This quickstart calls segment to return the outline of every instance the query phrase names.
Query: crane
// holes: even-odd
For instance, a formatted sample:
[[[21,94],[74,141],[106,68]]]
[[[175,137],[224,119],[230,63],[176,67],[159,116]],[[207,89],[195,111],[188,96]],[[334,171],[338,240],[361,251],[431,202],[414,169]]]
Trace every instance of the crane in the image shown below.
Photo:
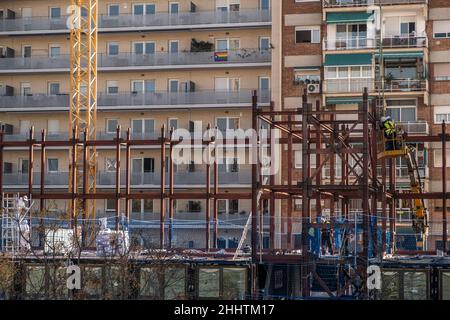
[[[85,132],[84,137],[86,141],[94,140],[96,136],[97,104],[97,45],[98,23],[98,0],[71,0],[71,5],[68,10],[71,15],[70,26],[70,100],[69,135],[77,139],[81,138],[80,131]],[[84,149],[79,143],[71,152],[70,185],[70,191],[74,194],[78,193],[85,194],[96,193],[96,150],[94,145]],[[85,198],[77,202],[74,197],[71,202],[71,217],[73,227],[75,227],[77,219],[81,216],[83,220],[83,231],[82,242],[87,237],[86,230],[95,219],[95,200],[89,201]]]

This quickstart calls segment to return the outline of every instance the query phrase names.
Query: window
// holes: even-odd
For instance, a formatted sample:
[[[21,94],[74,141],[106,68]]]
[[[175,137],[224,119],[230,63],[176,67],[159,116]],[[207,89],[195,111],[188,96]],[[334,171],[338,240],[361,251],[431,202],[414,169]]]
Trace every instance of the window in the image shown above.
[[[153,119],[133,119],[132,122],[132,132],[133,136],[142,137],[147,136],[150,134],[154,133],[154,128],[155,124]]]
[[[136,94],[141,93],[139,94],[155,92],[155,80],[132,80],[131,85],[131,89],[132,93]]]
[[[169,118],[168,121],[168,131],[170,131],[172,127],[174,130],[178,128],[178,119],[174,118]]]
[[[219,52],[224,51],[235,50],[239,50],[240,48],[240,39],[236,38],[227,38],[225,39],[217,39],[215,45],[215,51]]]
[[[172,3],[169,3],[169,13],[174,14],[180,13],[179,12],[179,3],[174,2],[170,2]]]
[[[386,100],[387,108],[387,113],[391,116],[394,121],[401,122],[409,122],[416,121],[416,100],[412,99],[404,99],[400,100]]]
[[[119,44],[116,42],[109,42],[107,45],[107,54],[110,56],[118,55],[119,53]]]
[[[320,27],[296,27],[295,30],[295,39],[296,43],[320,43]]]
[[[107,94],[117,94],[119,92],[118,81],[110,80],[108,80],[107,83]]]
[[[260,77],[259,80],[259,87],[260,91],[269,91],[270,89],[270,78],[268,77]]]
[[[449,81],[450,79],[450,63],[437,63],[439,64],[434,64],[434,77],[436,81]]]
[[[60,130],[59,125],[59,120],[57,120],[49,119],[47,124],[47,128],[48,134],[54,134],[58,133]]]
[[[49,82],[48,85],[48,94],[51,95],[56,95],[60,94],[60,84],[57,82]]]
[[[137,55],[152,54],[156,53],[155,52],[155,42],[153,41],[150,41],[146,42],[134,42],[133,45],[133,53]]]
[[[118,16],[120,12],[120,8],[118,4],[112,4],[108,5],[108,15],[111,16]]]
[[[59,45],[50,45],[49,50],[49,56],[52,57],[56,57],[60,56],[60,49],[61,49]]]
[[[105,210],[108,211],[114,211],[116,210],[116,206],[115,199],[107,199],[105,202]]]
[[[435,149],[434,152],[434,167],[438,167],[442,168],[442,150],[440,149]],[[446,154],[447,160],[450,156],[450,149],[447,148],[446,150]],[[446,161],[446,166],[447,168],[450,167],[450,161]]]
[[[169,52],[172,53],[178,53],[179,49],[179,41],[177,40],[170,40],[169,43]]]
[[[337,24],[336,27],[336,48],[345,48],[349,49],[356,48],[365,48],[367,45],[367,24]]]
[[[263,10],[270,10],[270,0],[260,0],[260,9]]]
[[[133,7],[133,15],[146,15],[155,14],[156,12],[156,8],[155,4],[134,4]]]
[[[107,133],[116,133],[116,132],[118,125],[118,120],[116,119],[107,119],[106,121],[106,125]]]
[[[240,89],[240,79],[238,78],[215,78],[215,90],[218,91],[239,91]]]
[[[230,214],[234,214],[238,213],[239,209],[239,200],[235,199],[229,200],[228,201],[228,213]]]
[[[32,53],[32,46],[30,45],[23,45],[22,48],[22,55],[24,58],[28,58],[31,57]]]
[[[450,123],[450,107],[439,106],[435,106],[434,108],[435,122],[437,124],[441,124],[443,120],[444,121],[447,123]]]
[[[366,78],[371,78],[372,70],[371,66],[346,66],[342,67],[325,67],[325,79],[343,79]]]
[[[217,126],[219,130],[224,132],[228,130],[234,130],[239,129],[239,118],[235,117],[225,117],[221,118],[217,118],[216,121],[216,126]]]
[[[153,200],[151,199],[133,199],[132,202],[132,213],[152,213],[153,211]]]
[[[270,44],[270,38],[268,37],[260,37],[259,42],[259,46],[260,50],[269,50],[271,45]]]
[[[434,38],[450,38],[450,20],[442,20],[440,21],[434,21],[433,24],[433,32]]]
[[[116,168],[116,166],[117,162],[115,158],[106,158],[105,161],[105,171],[108,172],[115,172]]]
[[[199,201],[194,201],[190,200],[189,202],[188,200],[188,212],[200,212],[201,210],[201,205]]]
[[[61,8],[57,7],[52,7],[54,8],[50,8],[50,18],[53,19],[57,19],[61,17]]]
[[[21,83],[21,87],[20,94],[23,96],[27,96],[32,94],[31,87],[31,83],[25,82],[23,83]]]
[[[178,92],[179,84],[179,80],[175,79],[169,79],[168,82],[168,91],[172,93],[174,93]]]
[[[416,26],[415,22],[404,22],[400,23],[400,31],[401,35],[411,35],[416,32]]]
[[[55,158],[51,158],[47,159],[47,168],[48,172],[58,172],[59,170],[59,160]]]
[[[28,174],[29,170],[29,160],[27,159],[20,158],[19,161],[19,173],[24,174]]]

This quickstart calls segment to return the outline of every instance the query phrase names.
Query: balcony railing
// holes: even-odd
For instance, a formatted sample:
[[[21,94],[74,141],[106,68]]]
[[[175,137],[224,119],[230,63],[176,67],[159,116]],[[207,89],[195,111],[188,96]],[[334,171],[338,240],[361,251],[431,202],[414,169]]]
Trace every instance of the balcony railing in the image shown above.
[[[355,7],[373,5],[395,5],[410,4],[408,5],[415,4],[424,4],[428,3],[428,0],[323,0],[323,6],[326,8],[332,8],[351,7]]]
[[[418,134],[422,135],[425,134],[429,134],[429,126],[428,122],[422,121],[414,121],[412,122],[399,122],[398,124],[402,127],[404,131],[411,135]]]
[[[249,9],[245,10],[225,12],[212,11],[192,12],[181,12],[176,14],[160,13],[145,15],[129,15],[109,16],[103,15],[99,17],[99,31],[102,32],[114,31],[120,29],[132,28],[134,30],[157,29],[166,28],[170,26],[183,28],[187,26],[215,27],[224,24],[240,24],[267,23],[271,23],[271,12],[268,10]],[[47,17],[38,17],[15,19],[0,19],[0,32],[15,32],[20,31],[24,32],[37,31],[68,33],[69,30],[67,26],[68,16],[64,16],[56,19]]]
[[[176,53],[158,52],[151,54],[146,54],[122,53],[116,55],[98,54],[98,64],[99,70],[106,69],[137,67],[157,67],[177,65],[200,65],[204,64],[213,65],[218,65],[238,63],[267,63],[271,62],[271,51],[249,48],[245,49],[233,50],[227,51],[227,57],[224,59],[215,59],[215,52],[180,52]],[[0,59],[0,71],[11,70],[41,70],[46,69],[50,70],[63,69],[69,70],[70,64],[70,55],[60,55],[55,57],[43,56],[34,56],[26,58],[20,57]]]
[[[393,79],[395,80],[385,81],[384,84],[384,90],[388,92],[407,92],[426,91],[428,86],[427,80],[411,79]],[[377,80],[376,85],[376,89],[379,90],[383,88],[383,83]]]
[[[246,185],[251,184],[251,171],[246,169],[241,169],[237,172],[229,172],[219,171],[218,183],[221,185]],[[206,181],[206,171],[197,171],[193,172],[174,172],[174,185],[205,185]],[[160,184],[160,172],[148,172],[144,173],[130,173],[130,180],[131,186],[151,186],[158,187]],[[69,179],[69,172],[45,172],[45,186],[68,187]],[[28,174],[24,173],[3,173],[3,184],[6,186],[28,186]],[[111,172],[102,171],[97,173],[96,183],[99,188],[104,187],[114,187],[116,182],[116,172]],[[33,177],[33,184],[34,188],[38,188],[40,184],[40,172],[34,172]],[[121,186],[125,188],[125,172],[121,171]],[[211,177],[211,186],[214,182],[214,177]],[[166,182],[170,176],[166,172]]]
[[[199,107],[215,105],[250,105],[252,102],[252,90],[247,89],[243,89],[239,91],[207,91],[185,92],[175,92],[159,91],[148,93],[125,93],[113,94],[99,93],[97,103],[98,109],[102,110],[126,108],[131,109],[135,108],[170,107],[178,107],[181,105],[195,105]],[[20,111],[35,110],[68,110],[69,106],[69,94],[53,95],[34,94],[27,96],[6,96],[0,97],[0,112],[12,110]],[[270,102],[270,90],[258,91],[258,102],[265,104]]]
[[[355,38],[337,39],[326,39],[324,42],[324,50],[348,50],[371,49],[378,48],[380,44],[380,38],[353,37]],[[427,46],[427,38],[425,35],[417,36],[403,36],[395,36],[383,37],[381,43],[383,46],[383,48],[421,48]]]
[[[363,91],[367,87],[369,91],[373,91],[374,85],[374,80],[371,78],[364,78],[360,79],[329,79],[324,81],[324,93],[359,93]]]

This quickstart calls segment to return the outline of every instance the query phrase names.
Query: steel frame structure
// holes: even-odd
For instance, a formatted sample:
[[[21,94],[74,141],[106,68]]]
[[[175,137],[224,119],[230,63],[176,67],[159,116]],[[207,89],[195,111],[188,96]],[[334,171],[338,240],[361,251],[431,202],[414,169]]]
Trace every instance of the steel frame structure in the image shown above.
[[[301,264],[302,297],[310,296],[309,286],[310,276],[314,277],[327,291],[326,286],[315,271],[314,266],[319,259],[309,251],[307,240],[309,229],[335,228],[337,222],[332,219],[328,227],[314,218],[322,216],[321,200],[326,201],[332,218],[340,211],[343,217],[349,217],[349,202],[353,199],[360,199],[363,216],[363,252],[357,260],[361,275],[365,276],[370,257],[382,258],[387,246],[386,229],[395,235],[396,212],[395,201],[399,199],[413,199],[419,196],[408,193],[399,193],[395,188],[395,160],[385,158],[377,160],[378,115],[375,100],[370,101],[366,90],[357,110],[326,110],[308,103],[306,91],[303,96],[302,106],[297,109],[275,111],[273,102],[269,110],[258,107],[256,90],[253,95],[252,112],[252,125],[254,130],[260,134],[261,123],[266,122],[271,131],[276,130],[281,133],[280,139],[269,138],[268,155],[275,151],[275,141],[282,147],[286,145],[288,167],[292,168],[294,156],[293,144],[301,144],[303,153],[301,176],[294,184],[295,176],[291,169],[287,171],[287,184],[276,184],[274,175],[263,180],[260,162],[252,163],[252,187],[248,192],[226,192],[221,189],[218,173],[218,161],[206,165],[205,188],[199,191],[190,190],[176,191],[174,184],[174,164],[171,157],[166,157],[181,140],[172,139],[172,132],[167,136],[165,127],[161,126],[161,137],[157,139],[132,139],[130,128],[123,139],[121,127],[117,128],[116,137],[110,140],[80,139],[75,128],[70,139],[63,141],[47,140],[45,129],[38,139],[31,127],[27,141],[9,141],[4,139],[5,134],[0,131],[0,172],[3,173],[3,163],[5,148],[16,147],[27,148],[29,155],[28,186],[27,195],[39,201],[41,209],[45,210],[45,199],[58,199],[72,201],[81,201],[107,199],[116,199],[116,231],[120,228],[120,200],[124,200],[126,220],[130,215],[130,199],[150,199],[159,200],[161,204],[160,221],[160,248],[174,248],[170,240],[174,218],[174,201],[178,199],[206,199],[205,226],[205,253],[217,247],[218,231],[218,199],[252,200],[252,223],[251,230],[253,294],[257,294],[257,265],[274,263]],[[117,164],[115,174],[116,180],[114,191],[99,191],[91,192],[87,189],[68,188],[67,192],[51,193],[45,187],[45,170],[41,170],[40,188],[33,188],[34,156],[36,150],[40,150],[41,169],[46,167],[46,150],[50,147],[65,147],[72,150],[72,162],[85,168],[89,162],[88,153],[84,151],[81,160],[73,156],[81,145],[83,150],[98,147],[115,148]],[[159,147],[161,156],[161,184],[159,189],[143,192],[131,191],[131,150],[132,146],[146,146]],[[292,224],[288,223],[286,247],[275,247],[276,229],[276,218],[284,214],[288,219],[293,218],[294,210],[291,202],[295,199],[302,199],[301,224],[301,253],[293,251],[292,236]],[[442,199],[445,204],[450,194],[446,189],[446,153],[442,152],[442,184],[444,192],[423,192],[419,197],[426,199]],[[407,142],[441,142],[444,151],[450,138],[443,123],[441,135],[407,137]],[[373,228],[383,230],[380,245],[370,230],[370,222],[372,218],[378,219]],[[269,226],[263,226],[263,200],[269,201]],[[268,250],[263,248],[261,235],[265,227],[269,228],[270,242]],[[447,216],[444,209],[442,239],[447,253]],[[215,150],[215,136],[201,139],[202,145]],[[123,163],[121,156],[125,150],[125,187],[121,185],[120,174]],[[397,254],[415,254],[424,252],[405,252],[395,251],[395,237],[391,236],[390,247]],[[326,182],[322,174],[322,167],[330,165],[330,175]],[[276,210],[276,201],[287,202],[286,209],[280,212]],[[336,175],[335,165],[338,156],[341,160],[341,176]],[[340,115],[358,115],[358,120],[341,120]],[[89,172],[85,170],[82,176],[83,186],[90,180]],[[234,145],[252,144],[246,137],[244,141],[234,140]],[[4,193],[3,174],[0,174],[0,194]],[[316,168],[312,171],[311,164],[312,157],[316,158]],[[257,155],[261,152],[262,144],[257,140]],[[168,188],[165,179],[166,166],[169,172]],[[313,210],[310,199],[315,199],[318,206]],[[72,224],[76,224],[78,217],[71,215]],[[169,233],[169,243],[165,242],[165,231]],[[377,174],[377,168],[381,165],[381,179]],[[346,259],[338,259],[335,263],[344,264]],[[168,199],[169,206],[167,218],[165,204]],[[280,250],[290,253],[280,255]],[[86,137],[88,129],[83,129]],[[381,203],[381,212],[377,209]]]

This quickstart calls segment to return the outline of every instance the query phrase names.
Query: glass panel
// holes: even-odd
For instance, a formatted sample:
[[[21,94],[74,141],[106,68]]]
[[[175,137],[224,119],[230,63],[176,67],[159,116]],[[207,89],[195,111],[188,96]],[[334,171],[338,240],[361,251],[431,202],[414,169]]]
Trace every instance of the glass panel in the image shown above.
[[[296,32],[296,43],[311,43],[312,38],[312,34],[311,30],[299,30],[297,31]]]
[[[26,293],[29,294],[33,295],[34,294],[38,294],[42,295],[45,291],[45,267],[28,267],[27,269],[26,286]]]
[[[108,54],[111,55],[118,55],[119,51],[119,45],[116,43],[112,43],[108,44]]]
[[[119,5],[110,5],[109,8],[109,16],[118,16],[119,14]]]
[[[220,131],[226,131],[227,129],[227,118],[217,118],[217,126]]]
[[[91,297],[100,298],[100,297],[102,293],[102,268],[98,267],[85,267],[84,270],[83,283],[84,293],[89,297]]]
[[[143,124],[142,120],[138,119],[140,120],[132,120],[132,132],[135,134],[139,134],[143,133]]]
[[[269,78],[260,78],[260,90],[269,90]]]
[[[133,199],[132,202],[132,213],[141,213],[141,199]]]
[[[107,132],[112,133],[116,132],[116,131],[118,124],[118,120],[114,119],[111,119],[107,121]]]
[[[143,81],[133,81],[132,86],[133,92],[139,93],[143,93]]]
[[[425,272],[404,272],[404,299],[409,300],[427,300],[427,277]]]
[[[270,0],[261,0],[260,5],[261,10],[269,10],[270,8]]]
[[[153,200],[151,199],[144,199],[144,211],[145,213],[149,213],[153,212]]]
[[[134,15],[143,15],[144,13],[144,6],[142,5],[134,5]]]
[[[155,92],[156,88],[155,84],[155,80],[145,80],[145,91],[146,93]]]
[[[220,270],[211,268],[199,268],[199,298],[219,298],[220,294]]]
[[[450,300],[450,272],[443,272],[441,273],[442,285],[441,291],[442,293],[442,300]]]
[[[337,68],[335,67],[327,67],[326,69],[326,73],[327,73],[326,77],[330,79],[333,79],[337,77]]]
[[[59,8],[51,8],[51,18],[60,18],[61,16],[61,9]]]
[[[348,67],[339,67],[338,70],[338,77],[341,78],[348,78]]]
[[[155,4],[147,4],[146,7],[146,12],[147,16],[149,14],[155,14],[156,10]]]
[[[178,81],[179,80],[170,80],[169,83],[169,91],[172,92],[178,92],[178,86],[179,88]]]
[[[178,13],[179,11],[179,4],[177,3],[171,3],[170,6],[170,13]]]
[[[58,159],[48,159],[48,171],[51,172],[57,172],[58,170]]]
[[[355,67],[351,67],[351,78],[359,78],[361,75],[361,68],[358,66],[353,66]]]
[[[412,121],[416,121],[416,109],[414,108],[402,108],[401,111],[401,121],[404,122]]]
[[[382,272],[382,299],[387,300],[397,300],[400,298],[399,291],[399,273],[397,272]]]
[[[155,43],[153,42],[149,42],[145,43],[145,53],[148,54],[154,54],[155,52]]]
[[[234,300],[238,299],[241,300],[245,299],[246,293],[246,269],[242,268],[223,268],[223,299],[228,300]]]
[[[170,52],[173,53],[177,53],[178,51],[178,43],[179,45],[178,41],[171,41],[170,44]]]
[[[400,121],[400,109],[398,108],[387,108],[387,114],[395,121]]]
[[[185,283],[186,279],[186,273],[184,268],[170,267],[165,269],[165,294],[164,298],[168,300],[172,300],[185,299],[186,297]]]
[[[134,53],[137,54],[142,54],[144,53],[143,49],[144,51],[144,44],[142,43],[134,43]]]
[[[145,133],[150,133],[154,132],[154,120],[150,119],[146,119],[145,122]]]
[[[263,50],[269,50],[270,46],[270,42],[269,38],[261,38],[260,41],[260,49]]]
[[[217,40],[216,43],[216,51],[227,51],[228,49],[228,41],[226,40]]]

